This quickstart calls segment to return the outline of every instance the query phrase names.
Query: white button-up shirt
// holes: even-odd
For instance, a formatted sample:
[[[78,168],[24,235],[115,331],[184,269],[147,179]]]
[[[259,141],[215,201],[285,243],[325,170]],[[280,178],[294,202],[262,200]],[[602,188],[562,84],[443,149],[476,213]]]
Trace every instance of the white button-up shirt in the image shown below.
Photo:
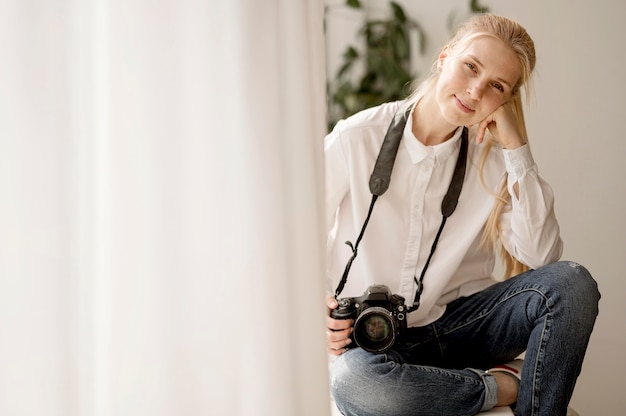
[[[483,171],[484,183],[479,176],[479,165],[484,147],[470,138],[466,175],[456,211],[448,219],[424,279],[424,288],[419,309],[409,315],[408,326],[425,325],[439,318],[450,301],[482,290],[496,282],[493,276],[496,254],[489,248],[480,247],[481,236],[503,180],[507,180],[512,202],[500,217],[504,238],[503,244],[517,259],[533,268],[558,260],[562,251],[558,224],[554,214],[552,189],[539,175],[527,144],[511,151],[493,145]],[[389,189],[377,200],[341,297],[360,297],[367,287],[374,284],[385,284],[393,292],[404,297],[407,305],[411,305],[415,296],[416,286],[414,276],[419,278],[442,220],[441,203],[450,183],[459,152],[461,127],[450,140],[435,146],[425,146],[412,134],[412,117],[409,116],[394,164]],[[355,242],[366,217],[372,196],[369,189],[369,179],[386,132],[396,112],[403,111],[399,102],[372,108],[340,122],[325,140],[326,186],[326,201],[328,225],[327,262],[328,290],[334,294],[352,250],[344,242]],[[515,183],[519,185],[519,197],[512,191]]]

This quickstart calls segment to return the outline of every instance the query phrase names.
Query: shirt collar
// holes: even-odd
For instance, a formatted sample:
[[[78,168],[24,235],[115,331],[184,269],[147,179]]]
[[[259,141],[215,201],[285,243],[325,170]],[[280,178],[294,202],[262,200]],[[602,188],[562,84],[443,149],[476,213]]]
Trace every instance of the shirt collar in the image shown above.
[[[439,164],[444,162],[452,155],[457,153],[460,145],[460,139],[463,129],[463,125],[458,128],[450,139],[440,144],[432,146],[427,146],[417,139],[412,130],[412,124],[414,107],[409,116],[403,134],[403,141],[413,164],[416,164],[427,158],[434,158],[435,162]]]

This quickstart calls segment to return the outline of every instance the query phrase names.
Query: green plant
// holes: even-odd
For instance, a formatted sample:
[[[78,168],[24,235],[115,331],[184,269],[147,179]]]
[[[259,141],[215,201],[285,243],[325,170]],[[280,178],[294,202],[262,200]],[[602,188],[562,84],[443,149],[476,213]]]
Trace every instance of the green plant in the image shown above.
[[[417,31],[419,44],[416,50],[423,54],[425,43],[425,36],[418,23],[407,16],[404,10],[398,3],[392,1],[389,4],[392,11],[387,19],[366,19],[359,31],[364,40],[364,50],[360,51],[354,45],[349,45],[343,54],[343,62],[336,75],[333,83],[329,85],[329,128],[333,127],[338,120],[370,107],[386,102],[400,99],[406,97],[406,87],[416,77],[410,67],[412,48],[410,32]],[[359,0],[347,0],[345,5],[357,9],[363,9]]]

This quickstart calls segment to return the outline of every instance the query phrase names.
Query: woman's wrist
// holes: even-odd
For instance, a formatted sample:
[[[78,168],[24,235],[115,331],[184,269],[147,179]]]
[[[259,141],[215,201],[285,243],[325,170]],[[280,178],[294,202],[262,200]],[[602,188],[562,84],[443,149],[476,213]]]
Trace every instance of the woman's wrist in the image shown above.
[[[503,148],[507,150],[513,150],[521,147],[525,145],[526,145],[526,141],[520,138],[509,141],[501,143]]]

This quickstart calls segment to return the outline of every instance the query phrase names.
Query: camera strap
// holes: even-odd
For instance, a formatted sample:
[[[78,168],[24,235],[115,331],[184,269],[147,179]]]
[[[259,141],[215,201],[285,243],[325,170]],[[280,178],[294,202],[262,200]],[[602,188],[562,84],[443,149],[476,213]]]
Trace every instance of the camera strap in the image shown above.
[[[394,117],[388,128],[369,181],[369,186],[372,198],[367,215],[354,245],[349,240],[345,242],[352,250],[352,255],[348,261],[341,279],[335,292],[336,298],[340,295],[345,286],[351,266],[358,253],[358,247],[370,219],[374,205],[378,197],[386,192],[389,186],[391,174],[399,146],[411,108],[402,113],[398,112]],[[414,301],[409,313],[419,308],[423,287],[423,279],[437,246],[440,237],[448,217],[455,211],[463,184],[465,175],[468,145],[468,130],[465,126],[462,133],[460,149],[454,172],[447,192],[443,199],[441,209],[443,218],[427,260],[419,278],[413,276],[417,287]]]

